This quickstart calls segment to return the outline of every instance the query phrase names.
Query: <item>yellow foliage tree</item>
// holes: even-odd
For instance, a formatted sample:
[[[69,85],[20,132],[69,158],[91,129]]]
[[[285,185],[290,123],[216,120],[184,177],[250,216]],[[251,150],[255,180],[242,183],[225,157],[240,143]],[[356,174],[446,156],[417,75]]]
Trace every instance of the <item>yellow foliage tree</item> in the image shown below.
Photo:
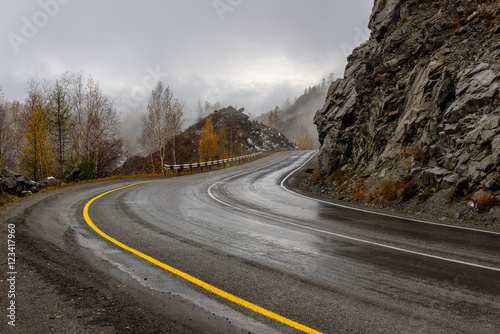
[[[221,128],[218,134],[219,158],[220,159],[225,159],[229,158],[228,143],[225,129]]]
[[[202,127],[202,130],[199,145],[199,150],[200,162],[208,161],[212,160],[217,157],[218,151],[218,138],[214,131],[213,125],[211,117],[208,117],[205,126]]]
[[[30,177],[36,181],[48,176],[53,170],[52,161],[55,155],[50,144],[49,132],[47,115],[47,111],[44,105],[41,94],[33,88],[29,92],[29,96],[26,101],[26,106],[24,114],[24,118],[23,141],[20,148],[19,156],[22,167],[27,172]]]
[[[309,150],[314,149],[315,140],[308,130],[307,127],[302,124],[300,127],[297,137],[297,139],[296,143],[300,150]]]

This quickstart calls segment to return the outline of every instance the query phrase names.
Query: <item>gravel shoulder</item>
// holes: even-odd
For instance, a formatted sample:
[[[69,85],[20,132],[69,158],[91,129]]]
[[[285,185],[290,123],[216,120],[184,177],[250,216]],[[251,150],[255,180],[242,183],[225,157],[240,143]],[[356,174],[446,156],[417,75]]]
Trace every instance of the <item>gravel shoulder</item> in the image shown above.
[[[314,157],[299,171],[292,176],[287,182],[288,186],[293,190],[306,196],[337,204],[384,214],[387,214],[420,220],[424,220],[437,223],[500,232],[500,207],[496,206],[490,212],[482,213],[476,212],[468,206],[466,201],[455,203],[447,203],[445,199],[448,190],[442,190],[436,193],[426,201],[421,201],[415,198],[407,202],[402,202],[396,203],[389,207],[382,207],[374,206],[364,203],[354,203],[346,196],[335,194],[330,184],[314,181],[312,175],[312,170],[318,170],[317,161]]]

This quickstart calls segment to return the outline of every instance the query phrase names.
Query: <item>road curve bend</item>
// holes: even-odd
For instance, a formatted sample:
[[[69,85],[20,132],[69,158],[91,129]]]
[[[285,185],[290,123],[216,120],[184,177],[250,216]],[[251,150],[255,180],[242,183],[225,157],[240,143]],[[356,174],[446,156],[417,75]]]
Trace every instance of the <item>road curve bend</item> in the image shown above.
[[[283,152],[247,165],[215,172],[137,184],[96,197],[86,204],[85,215],[110,243],[108,247],[120,246],[122,250],[164,269],[162,275],[187,290],[196,290],[194,302],[202,305],[205,298],[216,300],[216,304],[207,307],[231,310],[236,317],[235,323],[251,331],[304,332],[440,332],[497,333],[500,328],[500,234],[441,225],[355,210],[303,197],[283,187],[284,180],[313,156],[314,152],[301,152]],[[132,269],[132,264],[114,264]]]
[[[240,166],[203,173],[170,178],[153,178],[145,182],[126,180],[95,183],[68,188],[49,194],[42,194],[19,205],[29,230],[42,240],[36,248],[42,252],[57,246],[56,254],[73,254],[66,266],[86,279],[93,279],[112,295],[124,295],[137,315],[135,333],[148,332],[140,326],[146,309],[158,320],[158,331],[176,332],[274,333],[500,333],[500,234],[378,214],[305,197],[286,188],[287,179],[317,153],[312,151],[290,151],[275,154]],[[82,317],[71,328],[86,333],[79,325]],[[173,321],[184,326],[166,328]],[[125,320],[120,317],[111,333]],[[78,269],[88,263],[89,270]]]

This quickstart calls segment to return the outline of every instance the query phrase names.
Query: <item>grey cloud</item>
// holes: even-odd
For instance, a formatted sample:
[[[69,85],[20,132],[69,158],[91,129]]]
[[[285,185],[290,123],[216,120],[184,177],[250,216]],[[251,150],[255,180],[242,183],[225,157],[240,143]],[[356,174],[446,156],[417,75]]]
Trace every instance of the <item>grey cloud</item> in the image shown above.
[[[72,0],[65,4],[60,0],[41,0],[45,3],[61,1],[57,13],[49,19],[27,43],[18,45],[19,52],[15,54],[7,36],[11,31],[22,36],[23,17],[32,20],[34,15],[43,10],[38,2],[2,1],[1,28],[0,83],[3,87],[7,99],[24,99],[26,80],[33,76],[49,79],[57,78],[63,71],[77,72],[83,70],[98,80],[103,88],[123,106],[130,105],[120,100],[141,88],[150,68],[158,68],[166,74],[162,78],[186,104],[188,109],[193,110],[198,99],[237,105],[251,111],[255,115],[265,112],[288,97],[292,98],[301,94],[305,86],[316,84],[324,76],[331,72],[341,77],[346,61],[340,46],[354,47],[358,40],[356,29],[365,31],[373,0],[340,1],[322,0],[243,0],[230,11],[224,12],[222,21],[212,1],[201,0],[185,1],[122,1]],[[136,105],[146,102],[140,99]]]

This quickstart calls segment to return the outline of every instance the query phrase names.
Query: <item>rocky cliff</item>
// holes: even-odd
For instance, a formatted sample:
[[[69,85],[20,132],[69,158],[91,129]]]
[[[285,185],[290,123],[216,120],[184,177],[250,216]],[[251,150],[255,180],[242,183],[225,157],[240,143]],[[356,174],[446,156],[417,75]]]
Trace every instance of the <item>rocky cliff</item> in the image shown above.
[[[410,0],[375,0],[369,24],[371,35],[368,41],[355,49],[349,57],[344,76],[331,84],[323,108],[316,113],[315,120],[321,145],[319,159],[320,170],[327,175],[351,175],[373,188],[388,180],[405,180],[420,192],[447,188],[458,189],[457,196],[468,195],[477,198],[487,196],[500,198],[500,92],[500,2],[496,0],[440,0],[436,1]]]

